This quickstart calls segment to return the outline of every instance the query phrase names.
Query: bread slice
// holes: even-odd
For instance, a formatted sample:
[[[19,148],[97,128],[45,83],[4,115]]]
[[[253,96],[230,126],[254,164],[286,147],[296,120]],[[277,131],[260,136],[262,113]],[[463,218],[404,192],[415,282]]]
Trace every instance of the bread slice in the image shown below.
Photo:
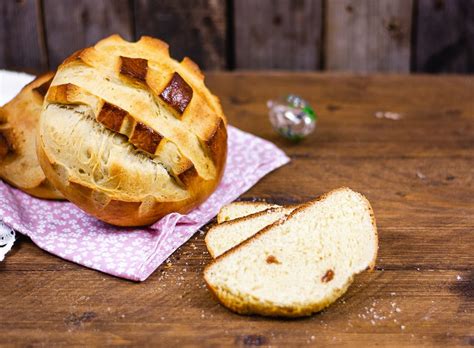
[[[212,257],[215,258],[252,236],[262,229],[280,219],[284,218],[294,210],[297,206],[292,206],[288,207],[280,207],[272,208],[246,216],[241,217],[215,225],[209,229],[206,235],[205,240],[207,248]]]
[[[378,249],[377,232],[372,208],[365,197],[347,188],[342,188],[330,192],[317,199],[306,204],[295,210],[284,221],[278,221],[262,230],[252,237],[214,260],[204,271],[204,278],[209,288],[223,305],[238,313],[293,317],[305,316],[321,310],[332,303],[344,293],[352,282],[354,275],[374,266]]]
[[[223,222],[232,220],[249,215],[263,211],[271,208],[280,207],[279,205],[263,202],[249,202],[243,201],[241,202],[234,202],[222,207],[217,216],[217,221],[219,224]]]

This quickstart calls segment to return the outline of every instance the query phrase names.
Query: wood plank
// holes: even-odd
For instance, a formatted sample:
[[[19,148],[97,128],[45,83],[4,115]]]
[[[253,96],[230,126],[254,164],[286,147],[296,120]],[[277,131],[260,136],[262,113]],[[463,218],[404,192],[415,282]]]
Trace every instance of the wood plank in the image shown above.
[[[240,0],[234,2],[234,19],[235,51],[236,69],[277,69],[300,70],[319,70],[321,63],[320,59],[322,26],[322,0],[301,0],[297,1],[285,0]]]
[[[413,0],[335,0],[327,2],[325,35],[325,65],[327,70],[361,72],[408,72],[410,68],[410,49]]]
[[[150,0],[135,0],[135,25],[137,38],[143,35],[154,36],[167,42],[170,46],[170,52],[173,57],[179,60],[187,56],[197,63],[201,68],[211,70],[227,68],[227,2],[223,0],[195,0],[191,1],[175,0],[154,1]]]
[[[203,265],[210,261],[210,257],[202,252],[202,236],[197,236],[170,259],[171,266],[163,265],[146,283],[138,284],[109,277],[74,265],[74,273],[68,270],[44,271],[21,271],[3,272],[0,287],[0,314],[6,319],[0,328],[3,344],[92,345],[131,345],[158,344],[162,345],[245,346],[260,345],[298,346],[304,344],[373,345],[455,345],[468,345],[472,340],[470,329],[467,324],[473,320],[472,271],[381,270],[360,275],[345,295],[331,307],[318,315],[296,321],[273,320],[252,316],[241,316],[233,314],[215,302],[205,287],[202,278]],[[22,246],[14,257],[28,256],[32,250]],[[54,258],[43,253],[42,258]],[[196,251],[192,246],[200,243]]]
[[[416,46],[413,48],[415,52],[414,66],[414,70],[433,73],[443,72],[460,73],[474,73],[474,29],[471,27],[474,22],[474,0],[443,1],[419,0],[417,4],[417,21],[415,37]]]
[[[0,43],[0,68],[15,70],[34,70],[39,72],[47,70],[47,54],[43,34],[43,26],[41,14],[40,0],[25,0],[23,1],[0,1]]]
[[[279,203],[301,202],[341,185],[346,185],[366,194],[374,208],[379,231],[380,245],[376,271],[359,275],[344,297],[323,312],[308,318],[291,321],[233,314],[216,302],[205,288],[202,277],[203,268],[211,260],[204,245],[204,233],[198,233],[182,247],[146,281],[138,284],[112,277],[57,258],[35,247],[28,238],[22,237],[0,267],[0,319],[0,336],[4,345],[101,345],[228,346],[271,345],[276,346],[325,345],[362,346],[470,346],[474,339],[471,324],[474,320],[474,253],[474,172],[472,168],[474,139],[474,101],[470,96],[474,86],[474,78],[459,76],[360,76],[308,73],[230,73],[217,72],[207,74],[207,83],[220,97],[230,123],[276,143],[292,158],[292,162],[264,178],[240,199],[262,198]],[[290,91],[303,95],[313,104],[319,117],[318,127],[315,134],[299,144],[290,144],[276,135],[268,124],[266,100]],[[400,113],[401,119],[396,121],[374,117],[380,110]]]
[[[68,56],[79,49],[93,45],[99,40],[112,34],[116,33],[120,35],[125,39],[129,40],[133,39],[132,20],[131,9],[127,0],[104,0],[100,1],[92,0],[64,0],[60,1],[50,0],[44,0],[44,9],[45,25],[47,40],[47,44],[50,60],[50,68],[54,69]]]

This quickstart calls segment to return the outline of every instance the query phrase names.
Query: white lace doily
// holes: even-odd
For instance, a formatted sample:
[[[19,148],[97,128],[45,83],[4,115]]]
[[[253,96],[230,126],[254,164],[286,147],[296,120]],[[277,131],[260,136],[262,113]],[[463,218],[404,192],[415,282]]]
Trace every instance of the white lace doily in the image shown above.
[[[0,262],[4,260],[5,255],[11,250],[15,241],[15,231],[10,228],[0,221]]]
[[[0,69],[0,107],[12,99],[25,85],[33,80],[34,76],[28,74],[3,70]]]

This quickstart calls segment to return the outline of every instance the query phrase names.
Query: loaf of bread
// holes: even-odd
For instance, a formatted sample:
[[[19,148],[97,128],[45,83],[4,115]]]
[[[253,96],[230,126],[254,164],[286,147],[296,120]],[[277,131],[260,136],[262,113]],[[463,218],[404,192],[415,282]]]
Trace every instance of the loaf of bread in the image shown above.
[[[374,267],[378,248],[377,232],[372,208],[364,196],[346,188],[341,188],[325,195],[294,210],[287,218],[278,221],[260,231],[252,237],[218,257],[205,268],[204,277],[209,289],[223,305],[236,312],[243,314],[295,317],[308,315],[321,310],[333,302],[345,292],[353,280],[354,275]]]
[[[185,213],[204,201],[216,188],[222,175],[226,160],[227,148],[226,120],[218,99],[205,87],[203,74],[188,57],[179,62],[170,58],[167,45],[163,41],[143,36],[138,42],[130,43],[115,35],[98,42],[95,46],[78,51],[64,61],[58,69],[46,96],[40,121],[38,144],[38,155],[44,172],[54,185],[68,199],[90,214],[108,223],[124,226],[149,225],[170,212]]]
[[[12,185],[36,197],[50,199],[57,199],[62,198],[60,192],[56,190],[46,178],[39,164],[36,152],[36,135],[44,96],[55,73],[48,73],[39,77],[27,85],[9,102],[0,108],[0,178]]]
[[[291,206],[287,207],[275,207],[237,218],[212,226],[208,231],[205,238],[206,248],[214,259],[252,236],[262,229],[283,218],[284,218],[294,210],[297,206]],[[233,208],[226,208],[229,209],[233,211]],[[247,208],[250,208],[250,202]]]
[[[263,202],[238,201],[240,202],[234,202],[224,206],[221,208],[217,216],[217,221],[219,224],[228,221],[243,217],[269,209],[279,207],[279,205]]]

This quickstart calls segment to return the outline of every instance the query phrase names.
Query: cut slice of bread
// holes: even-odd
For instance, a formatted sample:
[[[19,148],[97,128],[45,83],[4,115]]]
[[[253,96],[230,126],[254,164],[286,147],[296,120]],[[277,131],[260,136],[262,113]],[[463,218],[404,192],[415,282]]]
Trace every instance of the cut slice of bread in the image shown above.
[[[234,202],[222,207],[217,216],[217,222],[220,223],[232,220],[252,214],[260,212],[270,208],[280,207],[279,205],[263,202],[249,202],[244,201],[240,202]]]
[[[214,260],[204,271],[204,277],[208,287],[223,305],[236,312],[243,314],[258,314],[270,316],[280,316],[295,317],[308,315],[321,310],[332,303],[344,293],[353,280],[354,275],[374,266],[378,247],[377,234],[374,215],[370,204],[364,196],[347,188],[343,188],[330,192],[316,200],[308,203],[293,211],[285,220],[276,222]]]
[[[207,248],[212,257],[215,258],[219,256],[228,250],[244,241],[255,234],[262,229],[280,219],[284,218],[294,210],[297,206],[292,206],[288,207],[280,207],[272,208],[252,214],[227,221],[220,224],[217,224],[210,228],[206,235],[205,240]]]

